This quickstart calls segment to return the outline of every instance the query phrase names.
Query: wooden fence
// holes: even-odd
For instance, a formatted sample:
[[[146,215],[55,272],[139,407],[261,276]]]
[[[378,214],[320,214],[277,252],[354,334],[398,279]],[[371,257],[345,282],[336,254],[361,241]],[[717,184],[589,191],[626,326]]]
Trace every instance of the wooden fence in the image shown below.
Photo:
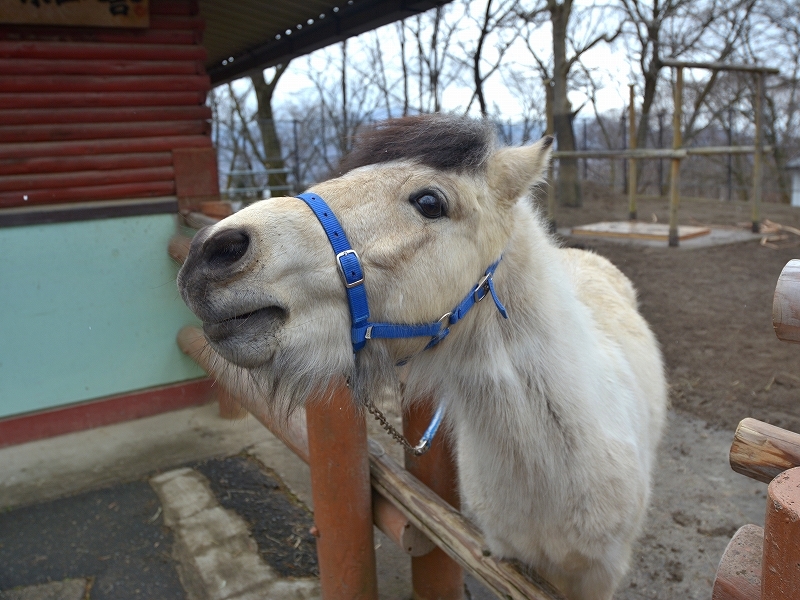
[[[746,525],[738,530],[726,548],[719,566],[712,593],[712,600],[786,600],[800,598],[800,435],[747,417],[740,423],[736,431],[730,453],[730,463],[735,472],[769,484],[764,528],[753,525]],[[792,260],[785,267],[777,283],[773,306],[773,324],[778,338],[784,341],[800,343],[800,260]]]

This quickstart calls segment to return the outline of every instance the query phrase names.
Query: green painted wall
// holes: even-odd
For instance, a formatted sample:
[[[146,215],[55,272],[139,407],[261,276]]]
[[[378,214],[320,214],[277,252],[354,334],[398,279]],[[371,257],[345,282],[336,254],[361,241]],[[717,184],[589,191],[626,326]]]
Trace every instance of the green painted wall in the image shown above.
[[[177,228],[174,215],[153,215],[35,226],[0,228],[0,417],[42,409],[204,376],[202,371],[176,347],[175,336],[181,325],[198,322],[181,301],[175,283],[177,267],[167,254],[168,241]]]

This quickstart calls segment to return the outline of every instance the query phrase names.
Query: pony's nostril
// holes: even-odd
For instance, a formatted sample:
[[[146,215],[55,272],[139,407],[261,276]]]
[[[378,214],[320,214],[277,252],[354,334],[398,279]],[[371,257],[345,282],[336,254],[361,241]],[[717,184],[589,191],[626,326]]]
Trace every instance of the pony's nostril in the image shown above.
[[[207,239],[203,245],[203,255],[208,265],[214,268],[219,268],[229,266],[239,261],[244,255],[249,247],[250,239],[248,233],[241,229],[226,229],[216,233]]]

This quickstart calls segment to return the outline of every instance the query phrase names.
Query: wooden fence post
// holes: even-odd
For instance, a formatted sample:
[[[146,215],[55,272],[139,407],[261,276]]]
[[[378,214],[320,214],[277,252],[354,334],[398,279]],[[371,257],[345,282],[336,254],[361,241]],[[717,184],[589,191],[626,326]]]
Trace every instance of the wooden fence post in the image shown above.
[[[756,77],[757,83],[756,87],[755,110],[755,131],[753,167],[753,187],[752,210],[752,233],[760,233],[760,211],[762,188],[762,171],[763,137],[762,127],[763,117],[762,113],[763,111],[762,104],[763,96],[764,76],[764,72],[757,72]]]
[[[637,219],[637,201],[636,197],[637,185],[637,162],[635,158],[628,158],[629,175],[628,184],[629,206],[629,220],[634,221]],[[635,116],[636,118],[635,105],[634,84],[629,84],[629,147],[632,151],[637,148]]]
[[[412,557],[412,587],[414,600],[461,600],[464,596],[463,569],[441,549],[437,547],[424,556]],[[408,471],[444,500],[458,510],[460,504],[458,490],[457,472],[453,450],[444,434],[440,433],[434,440],[431,449],[422,456],[405,455],[405,466]],[[414,442],[422,436],[434,412],[430,402],[417,402],[404,415],[403,424],[406,438]]]
[[[761,600],[784,600],[800,598],[800,468],[793,468],[777,476],[769,485],[764,532]]]
[[[669,230],[668,243],[671,248],[679,246],[678,221],[678,210],[680,202],[680,158],[672,158],[671,163],[670,194]],[[674,93],[673,132],[673,150],[679,150],[682,145],[682,132],[681,128],[682,112],[683,67],[676,67],[676,81]]]
[[[377,600],[377,582],[373,532],[372,502],[365,418],[354,406],[348,390],[342,381],[334,390],[329,401],[323,396],[308,403],[306,414],[310,465],[322,600]]]

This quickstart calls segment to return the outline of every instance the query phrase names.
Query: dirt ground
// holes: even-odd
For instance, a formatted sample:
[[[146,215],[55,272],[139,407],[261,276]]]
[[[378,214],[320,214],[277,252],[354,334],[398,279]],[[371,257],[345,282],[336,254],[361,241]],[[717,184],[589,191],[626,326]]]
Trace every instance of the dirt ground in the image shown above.
[[[772,300],[777,278],[787,261],[800,257],[800,236],[790,235],[766,247],[757,241],[697,249],[653,247],[587,239],[565,238],[565,243],[589,248],[609,258],[633,281],[639,293],[641,309],[661,343],[665,359],[673,409],[660,454],[648,524],[637,547],[631,573],[617,595],[619,599],[660,598],[709,598],[716,566],[728,540],[739,527],[748,522],[763,524],[766,486],[732,473],[726,459],[733,431],[740,420],[748,416],[800,432],[800,346],[778,341],[772,327]],[[744,203],[695,200],[682,204],[679,223],[733,226],[748,224],[751,208]],[[558,228],[606,220],[625,220],[628,202],[623,197],[586,199],[583,209],[558,208]],[[783,225],[800,227],[800,209],[770,204],[763,206],[762,217]],[[639,220],[667,222],[668,206],[664,199],[650,199],[639,202]]]
[[[715,426],[732,430],[743,417],[750,416],[784,428],[800,431],[800,347],[777,341],[772,326],[772,298],[779,274],[789,260],[800,257],[800,236],[791,235],[776,249],[754,242],[695,249],[653,248],[588,239],[579,243],[607,257],[633,281],[639,293],[641,310],[661,342],[667,367],[673,408],[701,418]],[[750,221],[750,206],[742,203],[725,203],[716,201],[685,201],[680,210],[680,223],[734,226]],[[559,227],[609,220],[623,220],[627,212],[626,199],[606,199],[588,201],[582,209],[558,209],[557,220]],[[764,219],[800,229],[800,209],[767,203],[761,210]],[[640,220],[667,222],[669,208],[665,201],[646,200],[639,203]]]

